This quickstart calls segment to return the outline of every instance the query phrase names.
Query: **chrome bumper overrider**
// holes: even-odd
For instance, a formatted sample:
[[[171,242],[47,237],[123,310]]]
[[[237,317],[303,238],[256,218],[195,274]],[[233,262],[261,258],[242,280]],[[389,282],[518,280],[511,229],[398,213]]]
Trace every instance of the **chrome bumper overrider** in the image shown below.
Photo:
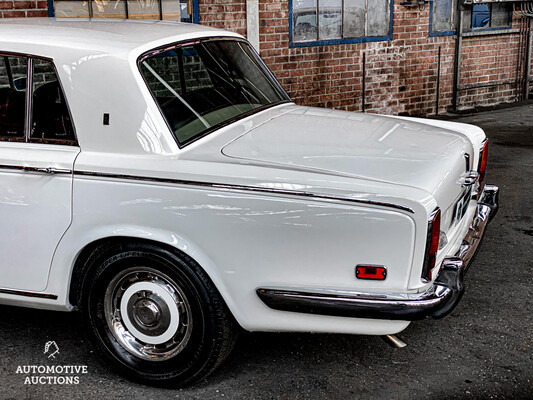
[[[422,319],[428,316],[436,318],[442,318],[451,312],[459,302],[464,291],[464,276],[478,249],[486,227],[498,210],[498,186],[486,185],[478,201],[477,211],[474,217],[458,251],[454,257],[445,258],[442,263],[441,268],[432,288],[424,293],[391,295],[359,293],[346,291],[325,290],[318,292],[289,290],[274,288],[258,288],[257,293],[263,302],[271,308],[278,310],[334,316],[412,321]]]

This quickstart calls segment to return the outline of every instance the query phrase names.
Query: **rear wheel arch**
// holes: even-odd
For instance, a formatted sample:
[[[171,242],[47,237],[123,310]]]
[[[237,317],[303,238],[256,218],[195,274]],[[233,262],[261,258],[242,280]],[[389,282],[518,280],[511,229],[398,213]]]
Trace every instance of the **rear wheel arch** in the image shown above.
[[[93,344],[106,355],[119,372],[137,381],[164,386],[179,386],[194,382],[205,377],[219,365],[229,353],[235,341],[238,326],[217,288],[205,270],[193,259],[177,249],[163,243],[127,237],[99,239],[87,245],[78,255],[72,275],[69,297],[72,304],[81,309],[86,329]],[[173,333],[171,319],[167,321],[169,326],[163,325],[165,333],[156,332],[159,325],[140,333],[125,316],[134,311],[124,311],[119,305],[133,299],[140,293],[147,298],[163,299],[165,290],[159,290],[159,297],[149,294],[157,292],[157,287],[167,287],[174,283],[173,289],[179,291],[182,297],[159,302],[160,311],[175,305],[179,308],[190,303],[191,309],[176,311],[177,321],[182,321],[188,314],[192,319]],[[174,343],[182,330],[190,333],[194,336],[184,336],[183,342],[158,356],[162,361],[153,362],[159,351],[157,345],[148,357],[141,351],[152,338],[166,337],[167,331],[172,335],[162,341]],[[113,331],[115,316],[126,325],[118,332],[131,331],[140,341],[138,346],[127,346],[131,338],[121,342],[122,337]],[[125,299],[109,308],[106,304],[109,288],[115,287],[113,282],[120,282],[116,286]],[[139,282],[131,284],[131,277],[124,286],[119,279],[145,273],[149,278],[141,276]],[[137,294],[132,296],[127,293],[136,286]],[[107,308],[122,311],[117,311],[109,312]],[[181,368],[181,364],[190,366]]]
[[[115,251],[119,251],[137,246],[156,249],[160,249],[192,261],[207,277],[213,286],[217,287],[210,275],[197,261],[182,251],[166,243],[158,241],[128,236],[120,236],[116,237],[106,237],[95,240],[85,245],[76,257],[70,278],[68,296],[69,303],[77,309],[80,303],[83,281],[86,275],[91,268],[91,261],[105,253]]]

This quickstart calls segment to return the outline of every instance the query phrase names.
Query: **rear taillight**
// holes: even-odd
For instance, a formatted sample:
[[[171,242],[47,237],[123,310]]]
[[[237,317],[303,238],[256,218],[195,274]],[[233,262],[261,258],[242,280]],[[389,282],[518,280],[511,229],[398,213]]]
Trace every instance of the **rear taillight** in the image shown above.
[[[481,148],[480,151],[478,168],[479,176],[479,183],[481,186],[484,180],[487,163],[488,151],[488,139],[486,139],[483,143]]]
[[[436,208],[431,214],[428,221],[428,225],[426,245],[426,249],[422,271],[421,278],[426,281],[432,281],[432,271],[436,264],[436,258],[439,245],[440,232],[441,212],[439,208]]]

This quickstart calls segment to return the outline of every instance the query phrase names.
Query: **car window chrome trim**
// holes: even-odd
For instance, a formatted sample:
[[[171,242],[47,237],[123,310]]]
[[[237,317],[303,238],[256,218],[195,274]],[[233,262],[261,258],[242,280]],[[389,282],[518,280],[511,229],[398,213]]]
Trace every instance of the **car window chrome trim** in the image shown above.
[[[54,294],[27,291],[11,289],[1,289],[0,287],[0,294],[4,294],[18,296],[30,297],[46,299],[55,300],[59,299],[58,298],[58,296]]]
[[[159,104],[155,95],[151,89],[147,80],[142,71],[141,67],[142,63],[148,59],[157,55],[174,49],[196,44],[217,41],[235,41],[250,44],[247,40],[243,38],[231,36],[217,36],[215,37],[206,37],[204,38],[183,40],[155,48],[140,55],[137,59],[137,70],[150,94],[152,100],[158,109],[167,127],[179,149],[181,149],[207,136],[217,130],[265,110],[284,104],[288,104],[292,103],[291,98],[270,70],[251,45],[250,48],[255,57],[255,62],[263,65],[266,73],[276,88],[285,99],[283,100],[268,104],[262,106],[236,116],[212,126],[204,131],[200,134],[182,142],[179,141],[175,133],[169,124],[168,120]]]
[[[31,58],[27,58],[26,94],[25,117],[25,140],[28,144],[30,141],[31,132],[33,121],[33,58],[29,57]]]
[[[73,175],[82,176],[95,177],[137,181],[163,183],[169,184],[202,187],[224,190],[245,191],[260,193],[275,194],[291,196],[303,197],[320,200],[328,200],[380,206],[405,211],[414,214],[414,212],[411,208],[397,204],[364,199],[358,199],[341,195],[320,194],[311,192],[292,190],[243,185],[186,180],[178,179],[150,177],[131,175],[75,170]]]

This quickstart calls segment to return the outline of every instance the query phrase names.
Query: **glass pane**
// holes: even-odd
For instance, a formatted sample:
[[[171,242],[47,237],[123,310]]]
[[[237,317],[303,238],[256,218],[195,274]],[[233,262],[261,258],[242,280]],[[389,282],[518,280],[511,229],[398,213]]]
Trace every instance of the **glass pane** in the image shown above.
[[[204,42],[185,47],[179,47],[147,59],[142,64],[142,72],[168,123],[180,143],[188,142],[215,126],[264,106],[288,100],[278,83],[272,79],[266,68],[246,43],[238,41],[220,40]]]
[[[342,0],[319,0],[319,40],[330,39],[337,39],[342,38]]]
[[[183,61],[183,68],[185,72],[185,90],[188,92],[199,90],[204,88],[213,87],[213,83],[207,70],[195,47],[190,46],[182,49]]]
[[[471,24],[472,28],[477,28],[489,26],[490,18],[490,12],[488,4],[474,4],[472,10],[472,15]]]
[[[25,134],[26,87],[27,83],[26,77],[27,71],[27,59],[22,57],[16,57],[0,56],[0,137],[4,140],[12,138],[24,138]]]
[[[293,41],[297,42],[308,41],[317,41],[317,0],[293,0]]]
[[[54,1],[54,12],[56,17],[59,18],[71,17],[72,18],[89,18],[89,1],[80,1],[60,0],[58,1]]]
[[[509,27],[511,23],[511,11],[509,3],[493,3],[491,7],[491,27]]]
[[[472,19],[472,8],[466,7],[465,6],[465,10],[463,12],[463,30],[469,31],[472,27],[471,25]],[[459,13],[458,11],[457,14]]]
[[[187,0],[162,0],[163,19],[168,20],[172,20],[184,22],[193,22],[192,15],[193,11],[192,6],[193,6],[192,1],[188,2]]]
[[[166,99],[171,100],[178,95],[183,95],[182,82],[180,78],[182,73],[179,63],[180,56],[177,51],[171,51],[150,58],[141,64],[143,74],[153,94],[162,106]]]
[[[125,0],[93,0],[92,4],[93,18],[126,18],[125,4]]]
[[[126,16],[131,19],[158,19],[172,20],[193,23],[193,0],[92,0],[92,6],[89,1],[71,0],[54,0],[54,10],[56,18],[63,18],[67,17],[78,18],[90,18],[89,9],[92,8],[93,15],[97,18],[126,18]],[[161,15],[160,12],[160,2],[161,4]],[[127,1],[127,11],[126,8],[126,1]]]
[[[365,35],[365,0],[344,0],[344,24],[343,33],[345,38],[364,37]]]
[[[133,19],[159,19],[159,4],[158,0],[128,0],[128,18]]]
[[[75,139],[71,120],[63,93],[59,83],[52,63],[48,61],[34,59],[33,68],[33,95],[31,139],[47,139],[71,141]]]
[[[433,11],[432,32],[445,32],[453,30],[452,21],[453,0],[434,0],[433,7]]]
[[[192,17],[193,13],[193,9],[192,5],[193,1],[191,0],[180,0],[180,5],[181,21],[184,22],[193,22]]]
[[[179,0],[162,0],[162,7],[163,19],[179,21],[181,20],[181,5]],[[185,3],[185,10],[187,7]]]
[[[368,25],[367,30],[367,36],[385,36],[389,35],[390,4],[389,0],[367,0],[367,6],[368,12],[367,21]]]

